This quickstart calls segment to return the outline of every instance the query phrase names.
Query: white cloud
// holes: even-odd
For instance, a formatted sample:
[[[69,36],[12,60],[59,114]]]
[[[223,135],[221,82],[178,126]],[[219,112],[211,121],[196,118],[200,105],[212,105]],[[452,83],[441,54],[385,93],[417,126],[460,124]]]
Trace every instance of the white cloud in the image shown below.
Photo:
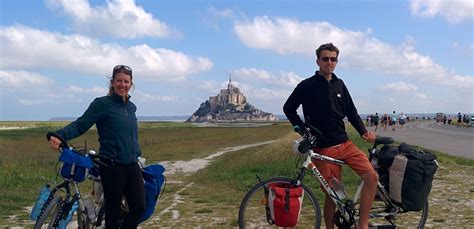
[[[378,88],[383,91],[386,92],[400,93],[417,92],[418,88],[414,85],[409,83],[401,82],[394,82],[396,83],[392,83],[384,85]]]
[[[177,96],[158,96],[149,94],[142,91],[137,90],[133,90],[133,96],[132,94],[134,101],[149,102],[174,102],[179,100],[179,97]]]
[[[0,83],[2,90],[11,89],[15,90],[19,88],[26,88],[44,87],[52,84],[54,81],[50,79],[39,74],[29,72],[25,71],[4,71],[0,70]]]
[[[441,15],[448,21],[452,23],[459,23],[465,21],[471,21],[474,17],[474,1],[470,0],[453,0],[449,1],[445,0],[411,0],[410,6],[412,14],[424,17],[433,17],[437,15]]]
[[[235,17],[234,10],[230,9],[219,9],[212,5],[210,5],[209,7],[208,5],[206,12],[201,17],[202,23],[211,28],[215,30],[219,30],[221,26],[224,27],[222,24],[224,22]]]
[[[117,64],[126,64],[132,67],[137,76],[142,77],[142,79],[151,81],[162,80],[176,81],[183,80],[190,75],[211,69],[214,64],[206,57],[193,57],[180,52],[161,48],[155,49],[145,44],[128,47],[124,47],[113,43],[104,43],[82,35],[64,35],[36,29],[25,26],[12,26],[10,27],[0,27],[0,50],[2,54],[0,58],[0,68],[5,69],[28,68],[45,68],[60,69],[85,73],[90,73],[103,76],[110,74],[110,69]]]
[[[87,94],[99,96],[101,95],[105,95],[108,93],[108,89],[104,87],[95,86],[91,88],[83,88],[76,86],[70,86],[65,90],[76,94]]]
[[[178,32],[171,28],[165,23],[154,18],[152,14],[148,13],[140,6],[136,5],[134,0],[117,0],[107,1],[106,6],[91,6],[88,0],[76,0],[72,1],[64,0],[47,0],[47,6],[54,10],[58,9],[68,16],[71,17],[75,25],[75,29],[80,32],[94,36],[109,36],[121,38],[134,38],[147,36],[151,37],[160,38],[174,36],[180,36]]]
[[[0,70],[0,93],[3,99],[12,99],[25,106],[31,106],[45,104],[59,104],[65,102],[77,104],[82,103],[87,104],[91,102],[93,98],[103,96],[107,94],[108,88],[99,86],[83,87],[72,85],[65,86],[59,85],[53,80],[45,76],[39,74],[26,71],[12,71]],[[145,102],[171,102],[178,101],[180,97],[174,96],[170,96],[154,95],[146,93],[139,90],[132,90],[131,92],[134,101]]]
[[[268,85],[272,85],[277,86],[288,89],[293,88],[300,82],[304,79],[292,72],[281,72],[278,74],[273,74],[265,70],[253,68],[242,68],[232,71],[232,76],[243,80],[255,82],[255,81],[267,84]]]
[[[209,6],[211,7],[208,7],[208,10],[211,15],[218,18],[232,18],[234,17],[234,13],[232,9],[224,9],[220,10],[213,6]]]
[[[429,100],[433,98],[425,94],[421,93],[416,93],[414,94],[417,99],[420,100]]]
[[[414,42],[411,37],[400,47],[396,47],[372,37],[369,32],[360,32],[341,29],[327,22],[301,22],[295,19],[283,18],[257,17],[251,22],[235,22],[234,31],[243,44],[249,47],[274,51],[280,54],[300,54],[315,57],[314,51],[320,44],[331,42],[341,49],[340,67],[345,68],[362,69],[380,74],[387,74],[401,76],[439,86],[448,86],[454,89],[471,90],[474,86],[474,76],[461,76],[434,62],[430,57],[414,52]]]

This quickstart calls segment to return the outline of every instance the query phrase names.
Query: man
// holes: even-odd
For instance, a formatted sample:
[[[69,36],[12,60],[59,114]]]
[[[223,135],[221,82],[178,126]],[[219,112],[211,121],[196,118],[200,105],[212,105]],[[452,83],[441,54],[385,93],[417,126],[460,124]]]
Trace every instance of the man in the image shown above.
[[[376,113],[372,118],[373,122],[373,123],[375,127],[375,130],[374,131],[376,132],[378,127],[379,121],[379,116],[377,112]]]
[[[316,151],[324,155],[330,156],[345,161],[364,181],[364,185],[362,189],[359,224],[359,228],[368,228],[368,217],[374,197],[378,180],[378,176],[368,160],[367,156],[350,141],[345,130],[345,125],[343,120],[346,116],[349,121],[366,141],[373,142],[375,138],[375,133],[367,131],[356,109],[348,90],[342,80],[337,77],[333,72],[338,61],[339,49],[331,43],[320,45],[316,52],[317,58],[316,62],[319,67],[319,71],[316,71],[315,75],[300,82],[289,97],[283,108],[285,114],[291,123],[295,126],[301,127],[305,125],[297,113],[298,106],[302,105],[304,117],[311,124],[322,132],[324,139],[318,147]],[[327,181],[334,176],[341,181],[341,166],[320,161],[313,161]],[[334,228],[334,223],[335,205],[327,194],[324,206],[324,217],[327,228]]]
[[[397,118],[398,120],[397,116],[396,111],[393,111],[391,115],[390,124],[392,127],[392,131],[395,131],[396,128]]]

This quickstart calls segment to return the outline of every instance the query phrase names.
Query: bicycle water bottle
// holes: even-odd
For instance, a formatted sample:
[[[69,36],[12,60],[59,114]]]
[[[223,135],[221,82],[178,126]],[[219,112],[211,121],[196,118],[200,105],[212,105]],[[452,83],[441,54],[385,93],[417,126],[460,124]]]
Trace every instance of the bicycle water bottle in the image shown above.
[[[330,184],[330,186],[336,194],[339,199],[342,200],[346,199],[347,197],[347,196],[340,181],[335,177],[332,177],[329,184]]]
[[[94,203],[92,199],[90,198],[85,198],[83,202],[84,204],[85,209],[86,208],[88,217],[90,221],[94,222],[95,221],[96,215]]]
[[[37,220],[38,219],[42,209],[50,194],[50,186],[51,185],[47,184],[46,185],[42,187],[39,193],[39,195],[32,210],[30,215],[30,219],[35,220]]]

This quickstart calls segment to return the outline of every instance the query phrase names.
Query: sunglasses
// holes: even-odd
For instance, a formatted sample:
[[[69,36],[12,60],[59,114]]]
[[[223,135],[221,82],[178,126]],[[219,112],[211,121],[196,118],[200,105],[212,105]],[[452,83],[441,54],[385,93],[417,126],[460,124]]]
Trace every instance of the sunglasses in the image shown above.
[[[338,58],[336,57],[321,57],[320,59],[324,62],[329,62],[327,61],[331,60],[331,62],[337,62],[338,60]]]
[[[113,75],[118,72],[121,71],[122,71],[128,75],[131,75],[132,74],[132,70],[129,66],[123,65],[118,65],[113,68]]]

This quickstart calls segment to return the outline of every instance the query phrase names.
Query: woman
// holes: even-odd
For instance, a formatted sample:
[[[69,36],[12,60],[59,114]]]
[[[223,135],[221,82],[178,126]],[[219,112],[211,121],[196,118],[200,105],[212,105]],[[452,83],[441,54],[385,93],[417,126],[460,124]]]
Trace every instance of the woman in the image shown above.
[[[101,166],[100,173],[103,186],[106,208],[106,228],[136,228],[138,224],[138,219],[143,212],[145,207],[144,187],[142,173],[138,163],[137,158],[141,155],[141,151],[138,141],[138,125],[136,115],[136,106],[130,100],[129,90],[133,86],[132,75],[132,69],[124,65],[118,65],[113,68],[113,72],[110,82],[109,91],[108,95],[96,98],[89,106],[85,113],[75,121],[55,133],[67,141],[83,134],[95,123],[98,131],[100,145],[99,154],[111,157],[115,163],[109,167]],[[123,195],[126,199],[129,207],[129,213],[124,221],[119,225],[120,208]],[[49,142],[52,149],[58,149],[61,142],[57,137],[51,137]]]

